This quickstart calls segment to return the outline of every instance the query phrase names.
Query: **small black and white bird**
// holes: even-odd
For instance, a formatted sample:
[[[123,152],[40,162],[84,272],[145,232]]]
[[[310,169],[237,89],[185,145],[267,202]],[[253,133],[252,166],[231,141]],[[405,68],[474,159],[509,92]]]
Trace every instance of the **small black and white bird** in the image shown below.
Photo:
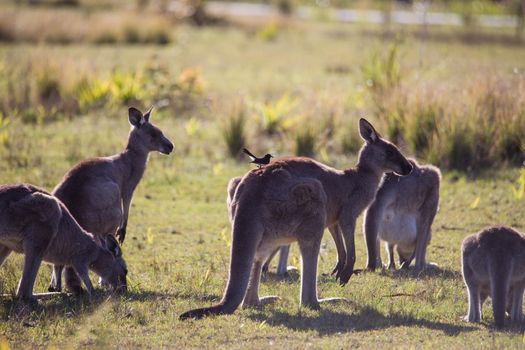
[[[250,157],[252,161],[250,163],[256,164],[259,169],[261,166],[269,164],[271,159],[274,157],[270,154],[267,154],[263,157],[262,158],[258,158],[245,148],[243,148],[243,152],[249,156]]]

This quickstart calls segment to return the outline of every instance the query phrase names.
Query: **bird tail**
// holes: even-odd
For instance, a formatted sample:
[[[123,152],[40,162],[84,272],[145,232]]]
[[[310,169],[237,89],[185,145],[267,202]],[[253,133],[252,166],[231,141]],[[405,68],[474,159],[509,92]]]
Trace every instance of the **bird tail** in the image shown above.
[[[252,158],[253,161],[255,159],[258,158],[249,151],[245,148],[243,148],[243,152],[249,156],[251,158]]]

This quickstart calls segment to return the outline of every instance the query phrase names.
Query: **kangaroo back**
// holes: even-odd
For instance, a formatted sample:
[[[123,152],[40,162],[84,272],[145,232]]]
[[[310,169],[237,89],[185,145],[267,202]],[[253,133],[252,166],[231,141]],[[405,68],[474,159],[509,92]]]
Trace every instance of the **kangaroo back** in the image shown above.
[[[9,206],[16,214],[26,216],[30,215],[36,217],[39,221],[46,222],[54,221],[58,222],[61,216],[61,210],[59,202],[53,196],[40,192],[34,192],[18,201],[11,203]]]

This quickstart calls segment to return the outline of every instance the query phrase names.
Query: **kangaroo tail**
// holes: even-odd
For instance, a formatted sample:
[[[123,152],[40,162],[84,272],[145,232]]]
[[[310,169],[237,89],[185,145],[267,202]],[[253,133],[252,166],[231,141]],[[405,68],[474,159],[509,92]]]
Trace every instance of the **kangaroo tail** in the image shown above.
[[[244,211],[237,213],[233,225],[231,256],[229,276],[228,282],[221,302],[213,306],[191,310],[180,315],[181,320],[192,318],[197,319],[210,315],[229,314],[233,313],[243,300],[246,292],[257,246],[262,236],[262,228],[254,217],[255,211],[251,208],[243,207]]]
[[[251,160],[258,158],[249,151],[245,148],[243,148],[243,152],[249,156],[249,157],[254,158]]]
[[[503,257],[499,259],[491,259],[489,266],[490,279],[491,283],[491,294],[493,309],[493,314],[495,322],[495,326],[498,328],[502,328],[504,324],[506,305],[509,289],[510,277],[512,273],[512,261],[507,257]]]

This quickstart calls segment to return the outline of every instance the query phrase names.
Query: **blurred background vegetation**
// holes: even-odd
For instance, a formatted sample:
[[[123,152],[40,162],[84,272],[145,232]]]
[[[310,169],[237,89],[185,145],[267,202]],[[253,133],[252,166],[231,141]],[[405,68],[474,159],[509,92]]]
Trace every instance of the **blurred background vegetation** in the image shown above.
[[[239,149],[247,145],[262,153],[309,155],[327,161],[355,155],[361,143],[356,131],[356,118],[366,116],[376,122],[385,135],[403,147],[407,153],[445,168],[472,171],[495,165],[521,165],[525,146],[525,57],[523,35],[524,1],[458,1],[286,0],[231,2],[196,0],[121,0],[44,0],[4,1],[0,2],[0,156],[4,161],[0,167],[26,166],[33,163],[26,159],[33,146],[24,144],[24,128],[74,120],[81,117],[105,119],[123,115],[127,106],[156,106],[161,116],[178,120],[184,126],[188,140],[198,137],[216,158],[239,157]]]
[[[88,157],[106,156],[123,150],[128,132],[127,107],[155,108],[151,118],[176,145],[172,156],[153,155],[133,200],[125,254],[130,269],[128,294],[115,300],[101,291],[93,299],[62,296],[42,302],[36,310],[19,309],[10,297],[0,302],[0,348],[131,348],[293,348],[390,347],[401,338],[405,347],[468,348],[475,344],[481,347],[517,348],[523,345],[522,332],[494,332],[485,325],[465,325],[460,319],[468,305],[460,270],[459,247],[464,237],[489,224],[503,223],[524,231],[525,166],[525,50],[522,1],[460,1],[284,0],[233,2],[194,0],[0,0],[0,183],[29,182],[51,190],[73,164]],[[397,271],[358,275],[343,289],[329,275],[337,252],[330,236],[323,241],[319,265],[319,291],[322,296],[345,296],[352,302],[324,307],[320,312],[298,308],[299,284],[297,279],[283,281],[270,277],[261,285],[261,294],[277,294],[284,299],[273,306],[195,322],[177,322],[180,312],[220,299],[228,271],[230,242],[225,202],[227,181],[253,168],[238,150],[245,146],[258,155],[308,155],[337,168],[352,167],[362,142],[356,129],[359,117],[367,117],[384,136],[396,142],[406,154],[440,166],[444,174],[440,207],[427,257],[440,265],[440,272],[414,277]],[[15,294],[23,258],[15,254],[0,268],[0,293]],[[41,267],[35,291],[47,290],[51,269]],[[365,242],[357,237],[357,267],[366,266]],[[289,262],[299,267],[299,254],[295,245]],[[485,308],[484,320],[491,324],[491,307]]]

